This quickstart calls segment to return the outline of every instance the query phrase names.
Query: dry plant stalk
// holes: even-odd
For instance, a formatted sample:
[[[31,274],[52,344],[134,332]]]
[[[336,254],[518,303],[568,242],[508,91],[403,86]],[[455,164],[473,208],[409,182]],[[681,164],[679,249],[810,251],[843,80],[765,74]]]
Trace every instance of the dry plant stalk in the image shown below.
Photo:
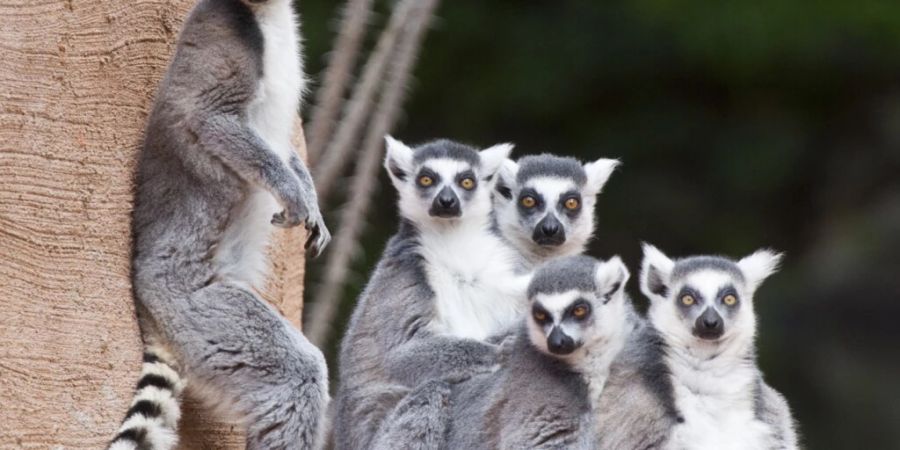
[[[351,98],[345,107],[344,115],[331,139],[313,169],[313,177],[320,200],[325,204],[351,153],[359,139],[359,135],[371,114],[378,89],[382,85],[388,65],[397,53],[398,42],[411,11],[416,6],[417,0],[402,0],[395,8],[389,20],[363,70],[363,74],[355,87]]]
[[[308,161],[311,167],[316,164],[326,142],[330,138],[343,101],[347,85],[350,81],[359,51],[364,38],[371,14],[372,0],[349,0],[344,8],[340,28],[334,48],[329,57],[329,63],[324,75],[322,85],[316,94],[315,104],[308,129]]]
[[[363,229],[373,190],[377,183],[383,148],[383,139],[395,123],[406,93],[406,89],[417,54],[438,2],[437,0],[413,0],[403,2],[397,9],[412,3],[408,19],[403,27],[404,35],[398,47],[389,70],[383,94],[364,138],[361,157],[356,168],[350,191],[350,200],[341,213],[340,225],[326,266],[324,282],[314,295],[316,301],[310,305],[310,316],[305,330],[308,338],[316,345],[321,346],[329,336],[356,245]]]

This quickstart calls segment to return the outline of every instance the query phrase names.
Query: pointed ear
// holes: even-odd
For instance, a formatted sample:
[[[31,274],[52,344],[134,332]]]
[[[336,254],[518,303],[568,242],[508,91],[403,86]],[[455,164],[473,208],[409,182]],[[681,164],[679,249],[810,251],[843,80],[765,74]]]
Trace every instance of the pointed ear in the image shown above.
[[[770,275],[778,270],[780,261],[783,257],[783,253],[777,253],[769,249],[762,249],[738,261],[737,265],[745,276],[747,287],[753,293],[761,283]]]
[[[599,194],[613,172],[620,164],[619,160],[602,158],[593,162],[585,164],[583,167],[586,173],[587,177],[586,189],[590,195],[595,195]]]
[[[607,262],[598,264],[597,270],[595,276],[595,284],[599,290],[598,295],[604,299],[604,303],[609,302],[615,295],[624,290],[624,287],[630,277],[630,273],[620,257],[616,255],[609,259]]]
[[[643,243],[643,251],[644,255],[640,279],[640,285],[642,293],[652,301],[665,300],[669,293],[670,285],[669,287],[671,273],[674,267],[674,262],[654,246],[647,243]]]
[[[394,185],[399,188],[411,173],[413,169],[413,150],[401,142],[388,135],[385,136],[386,146],[386,153],[384,165],[388,172]]]
[[[481,175],[483,179],[491,179],[498,171],[503,163],[508,157],[513,148],[513,144],[507,143],[503,143],[492,146],[479,152],[480,162],[482,173]]]
[[[499,170],[497,176],[497,181],[495,185],[495,191],[503,198],[508,200],[512,198],[512,190],[515,186],[516,175],[518,171],[518,164],[514,161],[510,159],[505,159]]]

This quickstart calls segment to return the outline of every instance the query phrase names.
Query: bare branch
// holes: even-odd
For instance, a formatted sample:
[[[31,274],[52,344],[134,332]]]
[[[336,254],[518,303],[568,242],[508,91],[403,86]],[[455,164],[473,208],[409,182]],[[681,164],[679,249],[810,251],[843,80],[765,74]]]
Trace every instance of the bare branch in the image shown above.
[[[406,89],[416,57],[438,1],[434,0],[411,0],[402,3],[412,3],[409,18],[404,25],[404,34],[390,68],[382,97],[363,142],[362,157],[358,163],[352,183],[348,204],[341,213],[340,225],[326,266],[324,283],[315,293],[315,302],[311,304],[309,320],[305,328],[307,337],[316,345],[320,346],[326,339],[331,329],[352,259],[354,247],[362,232],[373,189],[376,185],[383,148],[383,138],[394,126],[406,93]]]
[[[371,12],[372,0],[349,0],[344,7],[340,29],[333,49],[329,57],[329,63],[323,78],[323,83],[316,93],[315,103],[308,129],[309,139],[307,157],[311,167],[315,165],[332,131],[343,101],[347,85],[350,81],[359,51],[364,38]]]

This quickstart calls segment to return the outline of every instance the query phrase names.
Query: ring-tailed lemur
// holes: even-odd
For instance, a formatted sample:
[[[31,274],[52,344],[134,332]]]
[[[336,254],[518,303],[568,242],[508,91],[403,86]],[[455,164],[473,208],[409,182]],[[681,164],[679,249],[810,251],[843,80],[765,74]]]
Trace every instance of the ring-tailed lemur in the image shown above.
[[[552,260],[537,267],[527,289],[530,311],[518,328],[514,343],[498,372],[480,374],[453,386],[449,404],[440,410],[428,407],[436,390],[449,387],[427,383],[410,393],[385,422],[375,447],[379,449],[418,447],[460,449],[592,449],[594,444],[592,412],[601,393],[611,363],[623,347],[634,312],[623,290],[630,273],[618,257],[602,262],[588,256],[571,256]],[[425,436],[430,441],[438,441],[445,435],[446,442],[430,446],[416,445]],[[432,426],[443,421],[450,423],[446,430]],[[438,437],[431,437],[432,430]]]
[[[665,344],[665,364],[671,375],[675,404],[683,420],[674,426],[666,448],[677,449],[797,449],[797,440],[792,417],[786,401],[781,395],[765,383],[755,360],[756,319],[753,308],[754,293],[765,278],[777,270],[781,255],[764,249],[737,261],[715,256],[698,256],[672,260],[650,244],[645,244],[641,276],[641,290],[651,301],[648,317],[654,328],[658,330]]]
[[[160,86],[148,123],[138,165],[136,198],[133,219],[134,246],[132,279],[142,334],[153,361],[156,347],[167,349],[194,393],[212,405],[247,424],[247,449],[307,449],[318,445],[322,416],[328,401],[327,370],[322,353],[256,294],[268,271],[265,251],[273,226],[290,227],[302,224],[311,232],[306,245],[315,257],[331,239],[321,216],[310,174],[290,144],[304,83],[296,20],[291,0],[201,0],[186,19],[172,62]],[[179,373],[165,369],[161,361],[146,364],[136,400],[111,447],[169,449],[174,443]],[[153,386],[159,395],[143,395]]]
[[[496,226],[503,237],[522,254],[526,266],[533,266],[550,258],[581,253],[594,232],[594,209],[596,198],[620,161],[612,159],[600,159],[583,165],[574,158],[545,154],[521,157],[517,163],[507,159],[500,171],[494,202]]]
[[[528,280],[515,275],[517,255],[491,231],[491,193],[498,169],[513,147],[504,143],[481,151],[447,140],[435,141],[413,149],[387,136],[386,168],[399,194],[400,225],[398,233],[390,240],[365,290],[359,299],[342,343],[340,358],[340,384],[336,399],[335,442],[337,449],[366,449],[385,415],[409,389],[426,380],[442,377],[465,376],[489,369],[496,364],[498,346],[483,342],[488,336],[511,325],[525,308],[523,291]]]

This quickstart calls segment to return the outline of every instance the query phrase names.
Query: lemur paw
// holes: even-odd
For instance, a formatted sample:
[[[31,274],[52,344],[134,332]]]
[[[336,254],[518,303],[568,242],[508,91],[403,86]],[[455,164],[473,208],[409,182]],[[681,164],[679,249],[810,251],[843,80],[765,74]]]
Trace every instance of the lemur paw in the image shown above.
[[[318,211],[314,214],[310,214],[305,221],[305,227],[308,231],[308,236],[304,247],[312,258],[318,257],[329,243],[331,239],[331,235],[321,215]]]
[[[271,222],[275,226],[283,228],[288,228],[295,227],[308,221],[312,216],[320,216],[315,196],[311,196],[302,191],[298,184],[290,188],[286,188],[286,193],[282,194],[281,201],[282,211],[273,215]]]
[[[271,220],[271,224],[277,227],[284,228],[291,228],[297,226],[304,221],[303,215],[302,215],[297,212],[286,209],[274,214]]]

